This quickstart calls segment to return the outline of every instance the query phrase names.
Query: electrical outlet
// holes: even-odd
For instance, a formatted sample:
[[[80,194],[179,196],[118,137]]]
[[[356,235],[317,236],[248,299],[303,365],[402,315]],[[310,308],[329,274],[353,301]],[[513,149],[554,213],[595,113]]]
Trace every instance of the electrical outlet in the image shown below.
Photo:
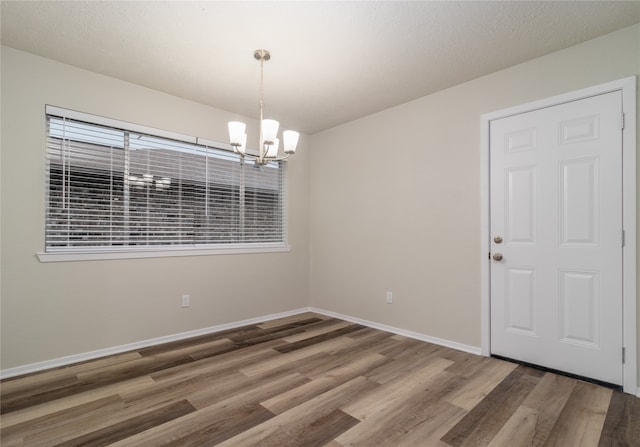
[[[190,295],[183,295],[182,298],[182,308],[190,307]]]
[[[393,303],[393,295],[391,291],[387,291],[386,294],[386,302],[390,304]]]

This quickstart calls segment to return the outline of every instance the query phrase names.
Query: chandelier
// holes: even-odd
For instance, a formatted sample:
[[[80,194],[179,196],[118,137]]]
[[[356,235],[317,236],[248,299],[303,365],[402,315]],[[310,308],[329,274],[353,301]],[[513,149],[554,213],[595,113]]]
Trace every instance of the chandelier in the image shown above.
[[[295,152],[299,137],[299,133],[292,130],[287,130],[282,133],[283,143],[284,155],[279,155],[279,140],[277,136],[279,125],[278,121],[270,119],[264,119],[263,82],[263,68],[264,62],[270,60],[271,56],[268,50],[259,49],[254,51],[254,58],[260,62],[260,98],[259,102],[260,120],[260,124],[259,145],[258,154],[254,154],[247,152],[246,147],[247,138],[246,129],[246,124],[238,121],[232,121],[228,123],[230,143],[236,153],[239,153],[243,159],[247,156],[255,160],[255,163],[260,166],[265,165],[272,161],[277,161],[286,159]]]

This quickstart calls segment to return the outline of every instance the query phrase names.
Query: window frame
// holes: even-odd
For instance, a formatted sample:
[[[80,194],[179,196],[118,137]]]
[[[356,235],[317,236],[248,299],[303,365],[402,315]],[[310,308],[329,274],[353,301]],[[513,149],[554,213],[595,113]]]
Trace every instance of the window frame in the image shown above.
[[[49,184],[45,184],[44,251],[36,253],[40,262],[78,261],[167,257],[238,254],[267,253],[289,252],[291,248],[288,241],[288,188],[286,162],[281,162],[279,174],[285,177],[280,179],[279,196],[282,201],[280,210],[280,229],[283,240],[274,242],[229,242],[200,244],[195,243],[164,245],[138,245],[71,247],[61,247],[52,249],[48,246],[46,225],[49,211]],[[95,125],[120,129],[127,132],[133,132],[220,150],[234,152],[230,144],[136,124],[50,105],[45,105],[45,126],[49,115],[84,122]],[[50,169],[50,153],[46,152],[46,160],[45,181],[49,181]],[[49,132],[47,128],[44,147],[48,147]]]

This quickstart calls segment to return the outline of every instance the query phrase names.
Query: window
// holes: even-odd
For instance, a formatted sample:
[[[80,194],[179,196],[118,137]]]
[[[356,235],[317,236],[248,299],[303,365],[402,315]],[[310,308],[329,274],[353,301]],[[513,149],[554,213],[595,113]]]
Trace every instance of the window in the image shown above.
[[[277,161],[261,167],[244,160],[231,151],[198,143],[197,139],[113,121],[56,108],[47,107],[46,252],[94,252],[179,249],[262,246],[267,245],[284,246],[286,239],[286,163]]]

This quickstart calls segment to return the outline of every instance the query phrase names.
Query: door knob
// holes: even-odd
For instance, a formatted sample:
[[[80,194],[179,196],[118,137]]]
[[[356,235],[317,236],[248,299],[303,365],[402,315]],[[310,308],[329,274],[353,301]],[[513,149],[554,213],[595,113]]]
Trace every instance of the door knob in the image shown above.
[[[503,240],[501,236],[498,236],[494,237],[494,242],[497,244],[499,244],[503,242]]]
[[[503,255],[500,253],[496,253],[493,255],[493,259],[496,261],[501,261],[503,259]]]

